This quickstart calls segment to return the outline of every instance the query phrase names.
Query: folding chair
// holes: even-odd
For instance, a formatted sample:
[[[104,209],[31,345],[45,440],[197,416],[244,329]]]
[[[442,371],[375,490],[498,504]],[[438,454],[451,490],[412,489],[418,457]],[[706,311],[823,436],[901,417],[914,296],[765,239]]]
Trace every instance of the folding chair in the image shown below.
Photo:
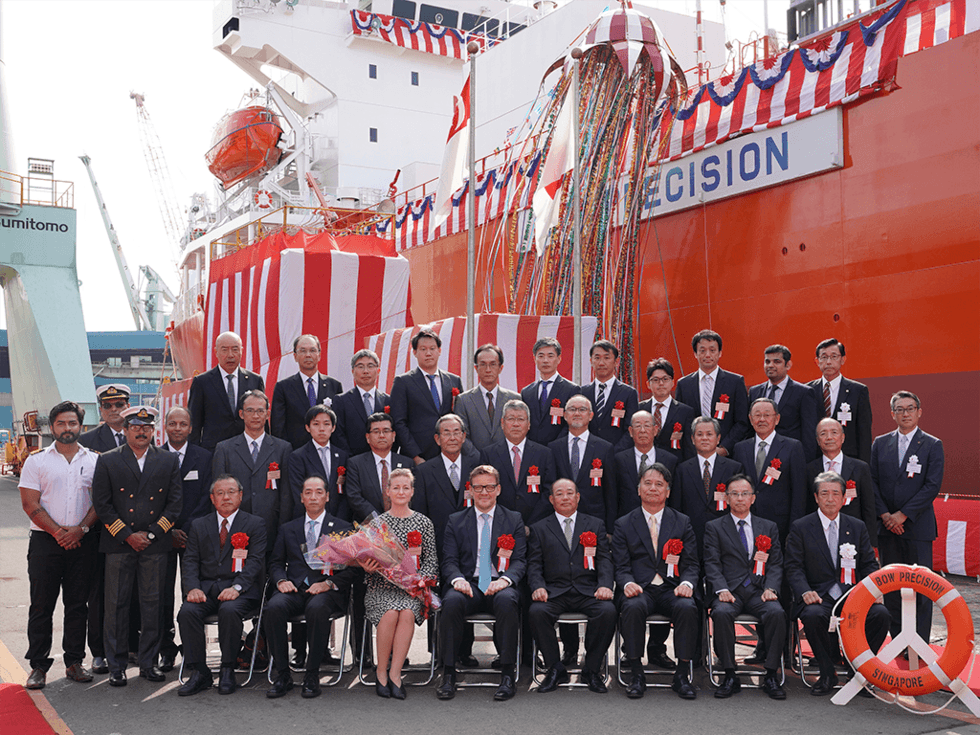
[[[758,638],[759,618],[748,614],[739,614],[735,619],[736,653],[735,660],[736,666],[735,673],[740,676],[756,677],[760,680],[754,683],[750,680],[742,686],[756,688],[761,688],[761,679],[766,674],[762,665],[751,665],[745,664],[744,659],[754,651]],[[716,687],[721,686],[724,673],[716,668],[714,657],[714,638],[713,623],[709,614],[705,628],[706,632],[706,658],[710,684]],[[785,683],[785,668],[780,655],[779,673],[781,686]],[[740,657],[738,653],[739,646],[749,647],[748,653]]]
[[[338,666],[320,664],[320,672],[326,671],[332,674],[331,678],[325,682],[320,682],[325,686],[334,686],[340,682],[344,674],[353,668],[353,660],[350,665],[345,665],[349,627],[352,616],[351,604],[349,599],[346,611],[332,614],[328,620],[332,621],[344,618],[343,633]],[[274,681],[274,658],[270,650],[268,673],[268,680],[271,685]],[[289,625],[306,623],[305,613],[291,617],[288,621]]]
[[[499,681],[482,681],[468,682],[462,679],[469,674],[490,675],[500,675],[500,671],[491,667],[477,667],[458,670],[458,677],[457,688],[480,687],[499,687]],[[483,625],[492,631],[496,623],[495,615],[487,613],[475,613],[464,618],[465,624]],[[514,681],[516,685],[520,678],[521,626],[521,620],[519,615],[517,623],[517,654]],[[475,640],[492,640],[492,636],[488,638],[474,636]]]
[[[555,623],[556,629],[559,624],[575,624],[578,635],[582,637],[581,626],[588,623],[588,617],[581,613],[561,613]],[[539,666],[537,643],[535,640],[533,644],[532,674],[533,683],[540,685],[548,669]],[[580,687],[588,687],[587,683],[577,681],[577,677],[581,674],[584,669],[580,666],[566,668],[569,675],[569,682],[558,685],[571,688]],[[609,655],[607,650],[602,660],[601,669],[598,673],[603,677],[603,683],[608,683],[610,677],[609,672]]]
[[[430,660],[428,664],[418,665],[407,665],[402,668],[403,684],[414,686],[425,686],[432,682],[435,676],[438,622],[438,611],[433,611],[429,614],[434,616],[433,639],[430,654]],[[365,616],[363,628],[363,638],[365,642],[362,646],[361,654],[358,665],[358,678],[361,684],[374,687],[375,681],[367,679],[365,669],[365,652],[370,648],[365,643],[368,639],[370,620]],[[427,672],[426,678],[420,681],[405,682],[403,676]],[[387,665],[387,663],[379,660],[376,665]],[[376,651],[376,640],[373,647]]]
[[[655,677],[653,684],[648,681],[647,686],[655,688],[671,688],[675,671],[648,667],[643,672],[648,677]],[[666,616],[658,614],[647,615],[644,627],[645,632],[650,624],[672,626],[671,619]],[[624,668],[621,662],[617,665],[617,679],[619,684],[624,687],[628,687],[628,682],[624,677]],[[615,640],[615,649],[618,655],[622,649],[621,632],[617,625]],[[689,664],[689,679],[693,680],[693,660]],[[668,678],[665,683],[657,682],[661,678]],[[671,637],[673,632],[671,627]]]

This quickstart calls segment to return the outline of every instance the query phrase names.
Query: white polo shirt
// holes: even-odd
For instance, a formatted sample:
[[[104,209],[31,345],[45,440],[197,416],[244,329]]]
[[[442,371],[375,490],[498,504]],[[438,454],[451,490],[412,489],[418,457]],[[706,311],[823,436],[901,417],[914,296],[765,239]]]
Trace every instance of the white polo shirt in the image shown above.
[[[93,476],[98,454],[78,444],[78,450],[70,462],[56,450],[56,443],[43,450],[29,455],[23,466],[18,487],[41,492],[40,505],[56,523],[65,527],[79,525],[92,506],[91,491]],[[32,521],[31,530],[44,530]]]

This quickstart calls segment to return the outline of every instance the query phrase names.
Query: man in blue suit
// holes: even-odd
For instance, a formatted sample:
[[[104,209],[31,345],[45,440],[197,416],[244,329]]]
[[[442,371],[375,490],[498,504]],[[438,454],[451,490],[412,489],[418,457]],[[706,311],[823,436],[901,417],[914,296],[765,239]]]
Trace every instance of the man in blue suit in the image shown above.
[[[815,361],[822,374],[822,378],[809,382],[814,394],[819,418],[829,417],[838,420],[845,429],[844,454],[870,464],[872,437],[872,412],[868,387],[861,383],[842,377],[841,370],[846,361],[845,345],[833,337],[820,342],[817,346]]]
[[[878,538],[882,565],[904,563],[932,567],[932,544],[937,535],[937,526],[933,503],[940,491],[944,472],[944,452],[941,440],[922,431],[918,426],[922,412],[919,397],[908,391],[899,391],[892,396],[890,403],[892,416],[898,426],[896,430],[876,438],[872,446],[870,467],[876,490],[876,509],[880,519]],[[932,602],[920,593],[916,601],[916,631],[922,640],[929,642],[932,616]],[[901,610],[899,593],[890,593],[884,597],[891,615],[893,636],[900,630]]]
[[[657,448],[672,453],[678,462],[689,459],[694,455],[691,433],[692,422],[697,414],[694,408],[672,398],[671,393],[674,387],[674,368],[667,359],[661,357],[649,362],[646,368],[647,382],[652,394],[652,398],[639,403],[639,410],[650,412],[654,420],[655,436],[654,443]]]
[[[529,408],[531,416],[531,428],[527,436],[531,441],[546,446],[557,438],[566,429],[563,414],[565,404],[570,397],[580,391],[579,387],[557,373],[561,360],[562,347],[555,338],[541,338],[536,341],[532,350],[539,377],[540,378],[522,389],[521,398]]]
[[[311,334],[305,334],[296,338],[293,343],[293,354],[300,372],[277,381],[273,391],[270,422],[272,435],[288,441],[293,449],[298,449],[308,441],[308,435],[304,428],[304,418],[308,409],[315,405],[331,406],[333,399],[344,391],[341,382],[320,372],[318,367],[321,357],[321,346],[319,338]]]
[[[749,404],[762,397],[774,399],[778,407],[780,416],[779,426],[781,435],[800,441],[803,445],[805,458],[808,462],[819,456],[814,435],[818,419],[815,395],[809,385],[798,383],[787,374],[792,367],[792,353],[785,345],[775,344],[765,348],[764,368],[768,381],[752,387],[749,391]]]
[[[369,416],[386,411],[389,405],[389,396],[378,388],[378,379],[380,371],[380,361],[376,353],[366,348],[355,353],[351,361],[353,379],[355,384],[352,389],[336,397],[331,406],[336,413],[338,425],[333,438],[335,443],[352,457],[370,452],[367,425]]]
[[[616,490],[616,506],[615,517],[619,518],[640,505],[639,497],[636,491],[640,476],[646,468],[658,462],[662,464],[673,474],[677,461],[676,455],[655,446],[655,432],[654,417],[646,410],[640,410],[633,415],[629,429],[632,446],[615,454],[613,464],[614,481]]]
[[[588,428],[591,433],[613,445],[614,449],[621,450],[627,448],[629,443],[628,429],[633,414],[638,409],[638,395],[635,388],[618,380],[615,376],[619,367],[619,349],[609,340],[598,340],[590,348],[590,360],[595,378],[589,383],[582,386],[580,391],[590,402],[593,407],[593,417]]]
[[[366,421],[366,440],[370,451],[348,458],[344,490],[353,520],[362,523],[373,513],[381,514],[387,510],[386,504],[388,500],[384,490],[391,471],[400,468],[415,470],[415,465],[411,459],[392,451],[395,435],[390,415],[382,412],[370,414]]]

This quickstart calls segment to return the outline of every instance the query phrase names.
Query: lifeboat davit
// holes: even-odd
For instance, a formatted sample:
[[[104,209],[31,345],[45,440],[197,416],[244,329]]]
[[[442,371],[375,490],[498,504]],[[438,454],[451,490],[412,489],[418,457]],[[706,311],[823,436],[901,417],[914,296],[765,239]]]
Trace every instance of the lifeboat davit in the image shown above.
[[[271,167],[279,162],[282,152],[277,146],[283,131],[274,113],[268,107],[252,106],[228,113],[217,125],[212,140],[212,147],[205,156],[210,172],[218,178],[226,189],[237,182]]]

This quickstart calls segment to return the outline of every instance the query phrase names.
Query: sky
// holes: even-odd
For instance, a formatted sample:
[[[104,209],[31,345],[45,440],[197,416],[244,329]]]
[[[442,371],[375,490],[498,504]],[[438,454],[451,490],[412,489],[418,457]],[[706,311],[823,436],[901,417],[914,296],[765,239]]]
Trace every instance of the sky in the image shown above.
[[[74,182],[74,200],[78,215],[77,258],[86,328],[90,331],[127,330],[135,328],[88,177],[78,157],[88,154],[131,271],[137,274],[139,264],[151,265],[176,292],[175,248],[167,240],[139,138],[136,109],[130,91],[142,92],[164,150],[173,187],[182,208],[194,192],[214,193],[214,181],[204,161],[215,125],[226,112],[239,108],[253,81],[212,48],[213,0],[0,0],[0,57],[5,65],[4,99],[12,142],[15,173],[26,174],[27,157],[54,159],[55,178]],[[730,38],[747,39],[751,32],[762,33],[764,0],[728,0],[725,6]],[[769,0],[770,25],[784,31],[787,0]],[[654,0],[652,6],[694,14],[695,0]],[[719,0],[702,0],[705,20],[721,20]]]

